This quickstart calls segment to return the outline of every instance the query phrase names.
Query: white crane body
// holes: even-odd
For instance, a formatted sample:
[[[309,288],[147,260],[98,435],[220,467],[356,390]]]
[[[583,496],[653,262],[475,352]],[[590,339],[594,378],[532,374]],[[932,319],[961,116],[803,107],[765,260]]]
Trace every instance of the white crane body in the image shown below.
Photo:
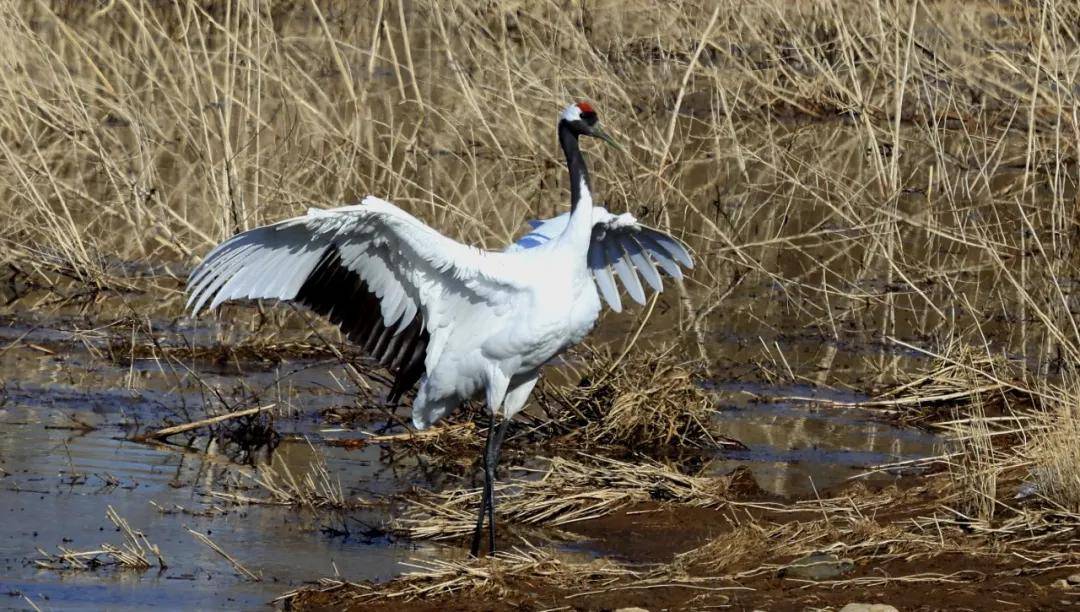
[[[679,265],[693,267],[687,249],[671,235],[640,225],[630,214],[614,215],[593,203],[586,167],[577,144],[578,134],[606,137],[587,103],[569,106],[560,118],[559,135],[571,176],[571,212],[531,224],[534,230],[502,252],[480,250],[445,237],[405,211],[371,195],[360,204],[325,210],[311,208],[306,215],[240,233],[214,248],[189,277],[189,308],[196,313],[231,300],[270,299],[300,303],[338,324],[348,337],[397,374],[389,396],[392,402],[417,386],[412,406],[413,424],[426,429],[466,400],[482,395],[494,421],[485,453],[486,487],[472,551],[478,551],[484,508],[488,509],[494,548],[492,481],[505,424],[525,406],[544,364],[585,338],[595,325],[604,301],[615,311],[622,310],[616,277],[633,300],[645,304],[646,295],[638,274],[654,292],[663,290],[659,270],[681,280]],[[502,421],[498,434],[491,435],[496,417]]]

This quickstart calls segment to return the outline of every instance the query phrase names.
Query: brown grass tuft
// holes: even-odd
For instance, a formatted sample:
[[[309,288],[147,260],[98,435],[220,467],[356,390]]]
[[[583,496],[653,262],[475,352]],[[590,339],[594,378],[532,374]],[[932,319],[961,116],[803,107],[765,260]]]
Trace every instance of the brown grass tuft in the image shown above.
[[[144,533],[132,529],[126,520],[120,516],[110,505],[106,513],[107,517],[124,536],[124,542],[118,546],[106,543],[101,546],[99,550],[83,551],[74,551],[58,546],[59,554],[54,555],[38,549],[43,558],[34,562],[38,567],[54,570],[90,570],[108,566],[116,566],[124,569],[145,570],[155,566],[165,570],[167,566],[158,546],[151,544]]]
[[[545,469],[516,468],[511,471],[521,475],[496,483],[496,520],[504,524],[538,527],[555,527],[599,517],[636,502],[647,500],[669,501],[699,506],[722,505],[730,479],[689,476],[652,460],[640,459],[632,463],[593,455],[580,454],[573,458],[552,457]],[[407,499],[404,513],[394,521],[394,528],[411,538],[443,540],[458,539],[472,533],[482,489],[455,489],[439,492],[417,490]]]
[[[720,434],[714,420],[714,401],[702,385],[701,366],[680,360],[674,346],[660,351],[636,350],[616,359],[609,353],[594,349],[584,349],[584,370],[576,387],[545,383],[537,396],[548,420],[539,424],[536,428],[558,441],[578,448],[607,447],[621,448],[630,453],[666,454],[683,448],[714,449],[722,447],[741,448],[741,444]]]

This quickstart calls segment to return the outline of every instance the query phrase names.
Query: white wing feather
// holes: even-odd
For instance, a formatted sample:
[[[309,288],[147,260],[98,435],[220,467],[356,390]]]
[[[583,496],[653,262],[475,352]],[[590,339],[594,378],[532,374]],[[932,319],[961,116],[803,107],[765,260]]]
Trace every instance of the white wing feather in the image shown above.
[[[359,275],[379,300],[383,322],[387,328],[399,322],[399,332],[421,311],[427,328],[432,331],[453,316],[453,307],[460,299],[487,303],[500,310],[520,287],[514,276],[514,264],[505,254],[486,252],[449,239],[391,203],[369,196],[361,204],[326,210],[312,209],[306,215],[242,233],[217,246],[190,275],[188,307],[197,314],[208,302],[211,310],[228,300],[245,299],[293,300],[329,248],[338,248],[343,266]]]
[[[693,268],[693,261],[686,247],[679,240],[664,232],[642,225],[629,213],[615,215],[600,206],[593,208],[593,230],[587,260],[600,294],[609,307],[618,313],[622,308],[616,277],[631,298],[643,305],[647,297],[638,275],[657,293],[664,289],[657,266],[674,279],[683,279],[679,264],[689,269]],[[546,220],[530,221],[531,231],[506,249],[507,252],[526,250],[546,244],[559,236],[569,223],[570,212]]]

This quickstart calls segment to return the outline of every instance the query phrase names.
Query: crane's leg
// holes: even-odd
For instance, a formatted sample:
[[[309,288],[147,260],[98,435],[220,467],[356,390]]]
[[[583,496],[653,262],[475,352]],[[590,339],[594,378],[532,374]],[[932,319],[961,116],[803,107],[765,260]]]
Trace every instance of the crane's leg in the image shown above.
[[[491,416],[484,453],[485,482],[470,551],[472,557],[478,556],[483,530],[485,512],[488,516],[489,530],[489,555],[495,552],[495,519],[494,484],[496,480],[499,453],[511,419],[523,408],[538,380],[538,376],[534,373],[528,377],[518,378],[515,385],[507,390],[511,383],[508,379],[504,384],[502,397],[497,401],[492,397],[487,398]],[[502,418],[496,427],[496,415],[500,410],[490,407],[501,405]]]
[[[487,506],[489,534],[489,555],[495,553],[495,507],[494,484],[497,478],[497,471],[499,452],[511,419],[505,418],[500,422],[495,434],[495,439],[492,453],[485,463],[487,472],[485,479],[486,483],[488,502]]]
[[[491,414],[483,453],[484,475],[484,483],[481,502],[478,512],[477,519],[470,550],[470,555],[474,557],[478,556],[483,529],[485,514],[489,515],[489,521],[492,525],[491,530],[491,540],[489,544],[489,552],[493,552],[494,546],[494,539],[493,486],[495,467],[497,460],[498,448],[508,420],[504,420],[497,427],[495,415]]]

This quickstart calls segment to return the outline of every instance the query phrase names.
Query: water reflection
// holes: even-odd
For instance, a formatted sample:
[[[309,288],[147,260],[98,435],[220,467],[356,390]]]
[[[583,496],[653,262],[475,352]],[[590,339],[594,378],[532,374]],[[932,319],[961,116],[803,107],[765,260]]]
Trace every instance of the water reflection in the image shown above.
[[[864,411],[849,408],[823,407],[805,401],[758,399],[764,398],[817,398],[823,401],[851,401],[864,398],[802,386],[769,386],[741,383],[716,386],[721,405],[717,417],[725,434],[739,440],[748,446],[748,450],[726,452],[724,459],[713,463],[713,470],[723,473],[740,466],[747,466],[760,487],[773,494],[789,498],[806,498],[843,483],[867,468],[906,459],[930,456],[940,451],[940,438],[922,430],[898,427],[873,418]],[[893,478],[887,474],[880,473],[870,477],[871,481],[882,482]]]
[[[275,427],[286,436],[273,452],[272,461],[300,478],[321,460],[348,498],[383,499],[413,486],[440,487],[447,475],[420,456],[394,454],[377,445],[350,450],[305,441],[356,435],[327,425],[319,411],[356,404],[356,389],[341,377],[338,362],[306,359],[224,368],[210,360],[194,360],[184,369],[166,367],[152,358],[117,363],[104,358],[105,337],[87,345],[57,320],[51,328],[39,321],[36,328],[0,326],[0,337],[12,346],[0,353],[3,394],[0,418],[0,509],[6,513],[0,541],[3,588],[49,597],[49,605],[60,607],[88,602],[119,609],[163,601],[182,607],[205,607],[227,601],[238,607],[261,605],[294,584],[339,572],[353,580],[389,578],[401,572],[404,559],[460,554],[456,549],[395,542],[378,529],[388,517],[384,506],[337,516],[269,505],[235,506],[208,493],[221,490],[259,497],[252,466],[241,464],[223,441],[199,436],[188,447],[130,442],[131,435],[168,418],[180,420],[187,410],[198,413],[208,400],[207,386],[249,394],[251,389],[269,390],[284,409],[275,413]],[[839,483],[864,466],[933,453],[936,439],[926,433],[889,427],[857,411],[817,408],[812,404],[754,398],[814,394],[813,387],[742,384],[714,385],[723,433],[744,442],[750,450],[725,454],[711,465],[717,474],[747,465],[762,488],[775,494],[801,498]],[[104,516],[109,505],[162,549],[170,566],[163,573],[101,570],[92,573],[66,574],[36,569],[29,561],[37,556],[34,548],[88,550],[122,540]],[[187,527],[206,534],[265,579],[261,584],[244,581],[227,562],[189,535]],[[163,341],[198,346],[194,339],[215,343],[215,336],[153,320]],[[782,338],[791,360],[804,348],[793,335]],[[733,351],[752,343],[732,335],[723,340]],[[850,359],[856,348],[847,346],[842,357]],[[256,456],[256,466],[271,456]]]

